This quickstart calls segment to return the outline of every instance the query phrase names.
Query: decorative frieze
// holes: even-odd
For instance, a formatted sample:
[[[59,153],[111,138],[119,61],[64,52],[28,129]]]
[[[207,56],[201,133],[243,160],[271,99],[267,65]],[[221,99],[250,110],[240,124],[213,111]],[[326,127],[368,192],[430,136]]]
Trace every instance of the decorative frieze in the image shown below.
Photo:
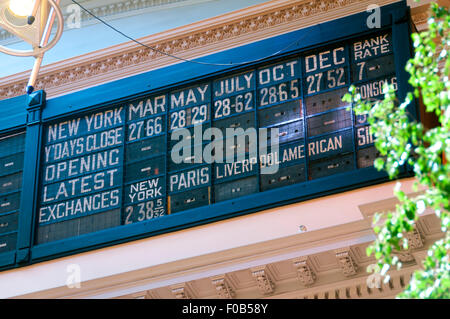
[[[293,264],[297,271],[297,276],[299,280],[304,286],[308,286],[313,285],[317,277],[316,273],[313,269],[308,257],[304,256],[296,259],[294,259]]]
[[[424,245],[424,241],[425,241],[420,232],[416,229],[404,234],[404,239],[406,239],[408,243],[408,248],[409,249],[396,252],[396,254],[400,261],[405,263],[406,262],[411,262],[415,260],[415,258],[412,253],[412,251],[423,247]]]
[[[153,290],[150,290],[146,291],[145,295],[145,299],[161,299],[161,298],[157,292]]]
[[[428,20],[430,16],[428,9],[427,11],[419,13],[413,14],[412,16],[412,20],[414,24],[417,28],[419,32],[424,31],[425,28],[426,30]]]
[[[188,287],[186,283],[182,283],[177,285],[171,286],[171,291],[173,295],[176,299],[193,299],[195,298],[193,294],[191,289]]]
[[[228,279],[225,275],[221,275],[223,276],[213,277],[212,280],[212,284],[214,287],[219,298],[222,299],[232,299],[235,295],[235,293]]]
[[[267,266],[259,266],[261,267],[256,267],[251,269],[251,271],[252,275],[256,282],[259,290],[263,295],[267,295],[272,294],[275,290],[275,284],[272,276]]]
[[[422,248],[424,245],[424,239],[421,234],[417,229],[415,229],[405,234],[404,237],[406,239],[408,243],[409,249],[415,249]]]
[[[353,254],[350,248],[346,246],[346,248],[339,249],[335,251],[337,260],[340,267],[341,267],[343,274],[347,277],[355,275],[357,273],[358,267]]]
[[[402,263],[405,263],[414,261],[414,256],[410,253],[407,251],[403,251],[399,252],[395,252],[397,253],[395,254]]]

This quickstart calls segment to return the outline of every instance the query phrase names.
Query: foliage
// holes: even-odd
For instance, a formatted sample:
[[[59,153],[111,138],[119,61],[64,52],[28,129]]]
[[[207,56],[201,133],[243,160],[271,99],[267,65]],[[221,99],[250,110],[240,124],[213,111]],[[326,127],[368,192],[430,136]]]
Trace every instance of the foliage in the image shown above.
[[[355,87],[351,87],[350,92],[343,100],[353,103],[356,114],[368,114],[368,120],[375,138],[375,145],[382,156],[373,163],[378,170],[385,170],[392,179],[397,177],[406,166],[412,169],[415,175],[414,188],[417,192],[422,185],[420,195],[407,196],[401,189],[398,182],[394,192],[399,201],[395,211],[383,216],[377,213],[374,220],[376,237],[376,241],[366,249],[368,255],[374,254],[383,277],[393,265],[399,269],[402,265],[395,253],[403,249],[408,250],[410,246],[404,234],[413,230],[420,215],[427,209],[432,209],[440,219],[444,238],[435,242],[429,249],[424,264],[424,269],[415,272],[407,288],[397,297],[404,298],[450,298],[450,268],[449,259],[450,237],[449,233],[450,219],[450,162],[450,103],[450,60],[448,52],[450,45],[449,26],[450,18],[449,9],[432,2],[427,31],[411,35],[414,44],[415,56],[406,64],[406,70],[410,75],[409,82],[414,90],[401,102],[396,98],[394,86],[384,86],[384,100],[374,102],[362,100]],[[426,130],[422,124],[412,119],[409,112],[414,99],[421,97],[428,113],[433,112],[439,120],[439,126]],[[389,281],[389,276],[385,276],[385,281]]]

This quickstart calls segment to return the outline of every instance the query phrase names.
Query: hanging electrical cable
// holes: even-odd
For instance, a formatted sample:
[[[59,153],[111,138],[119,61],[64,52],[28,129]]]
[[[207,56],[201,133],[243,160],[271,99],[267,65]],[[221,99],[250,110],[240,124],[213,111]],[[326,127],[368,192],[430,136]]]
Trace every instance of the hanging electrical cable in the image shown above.
[[[100,22],[121,35],[137,44],[154,51],[172,58],[186,62],[198,64],[202,65],[223,66],[237,66],[257,62],[264,60],[282,53],[287,50],[291,47],[299,43],[300,39],[295,40],[287,46],[282,49],[277,51],[272,54],[263,57],[258,59],[247,61],[232,63],[234,62],[226,63],[218,63],[204,62],[182,58],[157,49],[143,43],[124,33],[94,14],[75,0],[70,0],[77,5],[88,14]]]

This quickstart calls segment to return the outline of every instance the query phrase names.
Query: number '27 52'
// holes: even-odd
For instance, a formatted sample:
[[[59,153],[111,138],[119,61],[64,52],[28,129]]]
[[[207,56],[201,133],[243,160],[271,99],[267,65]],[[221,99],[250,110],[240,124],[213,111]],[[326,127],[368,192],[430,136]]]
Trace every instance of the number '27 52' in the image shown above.
[[[307,95],[311,94],[318,93],[324,90],[331,89],[345,85],[346,85],[345,68],[338,68],[323,72],[318,73],[308,76],[306,80],[307,82]]]

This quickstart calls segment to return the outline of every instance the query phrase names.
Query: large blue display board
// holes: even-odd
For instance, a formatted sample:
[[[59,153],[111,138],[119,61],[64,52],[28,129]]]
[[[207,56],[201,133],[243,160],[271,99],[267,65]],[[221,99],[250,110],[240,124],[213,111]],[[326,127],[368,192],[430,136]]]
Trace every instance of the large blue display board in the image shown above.
[[[369,29],[365,23],[368,14],[363,13],[213,55],[207,59],[215,61],[243,56],[250,60],[272,50],[275,43],[284,44],[302,38],[290,51],[264,60],[237,67],[208,67],[184,63],[53,99],[29,100],[27,122],[11,121],[14,128],[3,122],[0,140],[0,267],[18,266],[64,255],[166,232],[385,181],[388,177],[372,167],[378,154],[365,116],[355,116],[350,105],[341,100],[350,86],[354,84],[363,98],[375,101],[382,98],[382,87],[386,83],[394,85],[400,98],[406,94],[407,80],[403,67],[410,55],[408,10],[403,3],[383,7],[382,29]],[[16,99],[7,105],[18,108],[24,100]]]

